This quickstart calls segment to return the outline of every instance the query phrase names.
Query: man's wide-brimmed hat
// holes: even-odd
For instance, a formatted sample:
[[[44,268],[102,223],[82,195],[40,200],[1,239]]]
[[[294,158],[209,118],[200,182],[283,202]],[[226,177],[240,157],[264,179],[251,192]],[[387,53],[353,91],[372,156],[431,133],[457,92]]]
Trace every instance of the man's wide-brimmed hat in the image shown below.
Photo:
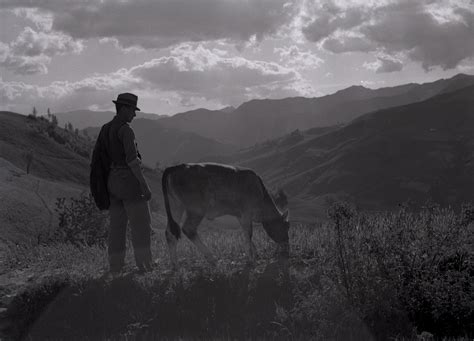
[[[137,96],[131,93],[122,93],[118,95],[117,100],[113,101],[114,103],[123,104],[131,106],[135,108],[135,110],[140,111],[140,110],[137,106],[137,102],[138,98]]]

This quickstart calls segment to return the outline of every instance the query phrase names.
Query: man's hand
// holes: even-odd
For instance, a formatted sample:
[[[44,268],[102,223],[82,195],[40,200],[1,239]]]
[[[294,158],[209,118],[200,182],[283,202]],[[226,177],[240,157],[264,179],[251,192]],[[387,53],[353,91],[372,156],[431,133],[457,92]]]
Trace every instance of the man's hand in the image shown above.
[[[133,173],[138,180],[139,181],[142,193],[142,198],[148,201],[151,199],[152,194],[150,189],[143,175],[138,159],[134,160],[128,164]]]
[[[151,200],[152,194],[148,186],[149,185],[146,185],[142,187],[142,197],[147,201]]]

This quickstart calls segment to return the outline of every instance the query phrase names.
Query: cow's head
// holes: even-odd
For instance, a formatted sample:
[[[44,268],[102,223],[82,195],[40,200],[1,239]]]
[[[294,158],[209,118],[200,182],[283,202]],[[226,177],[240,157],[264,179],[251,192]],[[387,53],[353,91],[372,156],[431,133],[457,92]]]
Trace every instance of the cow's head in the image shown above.
[[[272,195],[275,205],[276,205],[280,212],[284,212],[288,210],[288,201],[286,193],[282,190],[284,189],[279,189],[277,193]]]

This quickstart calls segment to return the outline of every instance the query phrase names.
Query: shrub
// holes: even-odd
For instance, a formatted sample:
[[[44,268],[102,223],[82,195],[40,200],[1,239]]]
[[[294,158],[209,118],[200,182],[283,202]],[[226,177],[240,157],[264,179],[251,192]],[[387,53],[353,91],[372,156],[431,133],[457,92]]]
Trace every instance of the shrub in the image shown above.
[[[63,197],[57,199],[55,211],[59,214],[59,223],[57,228],[54,233],[54,240],[61,242],[70,243],[76,246],[91,246],[95,245],[104,246],[106,242],[108,233],[108,215],[102,212],[97,209],[93,198],[90,193],[84,193],[78,198],[71,198],[67,200]]]
[[[330,276],[335,283],[340,283],[347,301],[358,313],[377,336],[383,338],[388,337],[387,333],[400,334],[408,333],[406,326],[408,320],[421,331],[428,331],[439,336],[452,336],[472,333],[474,316],[472,309],[474,302],[472,291],[472,277],[474,273],[474,257],[472,249],[474,212],[471,206],[464,206],[458,215],[451,209],[442,209],[436,205],[430,205],[415,213],[410,213],[403,206],[398,212],[372,213],[360,213],[346,204],[335,203],[328,212],[334,229],[333,240],[333,256],[334,262]]]

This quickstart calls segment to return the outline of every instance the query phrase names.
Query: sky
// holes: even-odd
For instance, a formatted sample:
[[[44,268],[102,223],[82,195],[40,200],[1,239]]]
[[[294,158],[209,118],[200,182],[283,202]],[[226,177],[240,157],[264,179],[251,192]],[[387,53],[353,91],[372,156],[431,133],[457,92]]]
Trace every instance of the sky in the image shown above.
[[[112,102],[120,92],[132,92],[139,96],[138,105],[143,112],[169,115],[199,108],[219,109],[230,105],[236,107],[251,99],[296,97],[319,97],[353,85],[377,88],[409,83],[424,83],[461,73],[474,74],[474,0],[196,0],[0,0],[0,109],[29,114],[35,106],[40,114],[50,108],[52,113],[83,109],[98,110],[115,110]]]

